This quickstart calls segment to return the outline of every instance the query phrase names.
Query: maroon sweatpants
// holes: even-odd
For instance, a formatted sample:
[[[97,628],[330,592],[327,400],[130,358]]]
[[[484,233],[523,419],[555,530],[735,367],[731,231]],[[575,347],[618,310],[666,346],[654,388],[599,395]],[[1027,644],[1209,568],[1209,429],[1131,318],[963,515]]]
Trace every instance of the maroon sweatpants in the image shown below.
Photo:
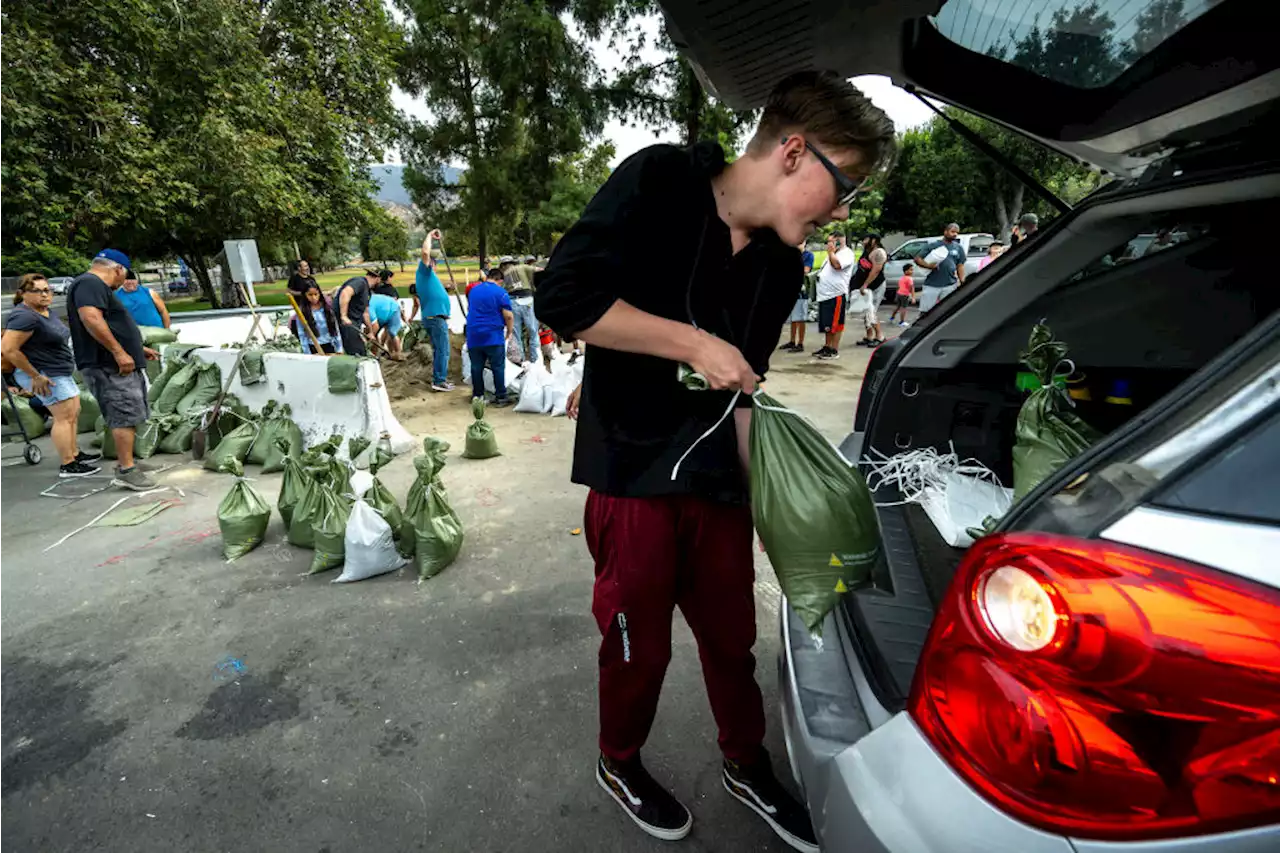
[[[762,697],[754,676],[755,659],[751,651],[756,635],[753,589],[752,520],[749,507],[721,504],[690,496],[618,498],[591,491],[585,506],[585,534],[596,572],[592,610],[603,637],[599,651],[600,751],[611,759],[626,760],[638,754],[650,732],[671,650],[673,608],[679,605],[696,638],[704,676],[723,754],[731,760],[749,762],[758,758],[765,731]]]

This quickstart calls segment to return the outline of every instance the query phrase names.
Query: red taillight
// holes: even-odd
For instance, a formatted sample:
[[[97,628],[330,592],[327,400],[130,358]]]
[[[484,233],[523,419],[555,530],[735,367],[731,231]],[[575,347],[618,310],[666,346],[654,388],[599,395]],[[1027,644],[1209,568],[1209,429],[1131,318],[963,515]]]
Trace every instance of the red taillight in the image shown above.
[[[1280,591],[1207,568],[1120,545],[1041,534],[1012,534],[983,537],[969,550],[940,607],[915,676],[909,710],[920,728],[956,770],[997,806],[1031,825],[1075,837],[1134,839],[1200,834],[1260,825],[1280,818]]]

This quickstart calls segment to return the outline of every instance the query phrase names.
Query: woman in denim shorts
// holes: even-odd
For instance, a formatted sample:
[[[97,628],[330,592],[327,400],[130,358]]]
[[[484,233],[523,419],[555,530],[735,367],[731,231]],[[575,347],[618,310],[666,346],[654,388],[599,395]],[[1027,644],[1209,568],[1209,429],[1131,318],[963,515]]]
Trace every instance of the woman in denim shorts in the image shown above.
[[[52,295],[50,285],[43,275],[31,273],[22,276],[14,301],[15,307],[10,315],[0,343],[4,361],[14,367],[14,377],[20,387],[31,394],[52,413],[52,441],[61,458],[60,478],[80,477],[96,473],[101,469],[91,463],[101,459],[100,455],[80,452],[77,445],[77,423],[80,412],[79,388],[73,378],[74,362],[69,342],[70,331],[50,310]]]

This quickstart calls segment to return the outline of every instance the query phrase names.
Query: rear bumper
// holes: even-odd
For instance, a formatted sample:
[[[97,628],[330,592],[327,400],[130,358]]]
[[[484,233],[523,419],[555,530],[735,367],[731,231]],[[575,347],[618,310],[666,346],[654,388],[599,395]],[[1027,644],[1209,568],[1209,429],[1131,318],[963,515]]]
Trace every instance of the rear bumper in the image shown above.
[[[783,603],[781,610],[782,641],[779,661],[784,734],[793,771],[803,790],[823,849],[835,853],[991,853],[996,850],[1023,853],[1074,853],[1066,838],[1041,832],[1012,819],[992,807],[955,774],[937,754],[905,713],[888,716],[860,686],[857,671],[851,671],[845,658],[843,631],[831,616],[824,626],[823,648],[818,648]]]

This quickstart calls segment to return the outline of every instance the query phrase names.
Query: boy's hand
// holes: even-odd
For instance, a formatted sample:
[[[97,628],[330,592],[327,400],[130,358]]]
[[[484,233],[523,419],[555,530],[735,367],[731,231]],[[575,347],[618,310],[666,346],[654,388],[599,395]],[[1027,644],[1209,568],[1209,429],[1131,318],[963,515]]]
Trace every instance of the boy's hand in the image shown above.
[[[571,393],[568,398],[566,405],[566,416],[572,420],[577,420],[579,415],[579,406],[582,389],[582,383],[579,383]]]
[[[737,348],[705,332],[698,330],[699,342],[695,357],[688,362],[695,371],[705,377],[712,389],[719,390],[740,390],[749,394],[754,392],[757,378],[753,370]]]

